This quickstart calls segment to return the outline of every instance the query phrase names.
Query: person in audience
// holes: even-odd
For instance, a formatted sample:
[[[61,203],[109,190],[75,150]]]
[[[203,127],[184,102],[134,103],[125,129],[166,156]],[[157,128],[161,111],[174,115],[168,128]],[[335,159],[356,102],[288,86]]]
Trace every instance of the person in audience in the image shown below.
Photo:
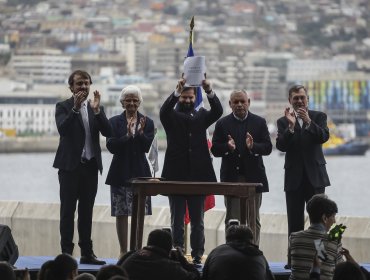
[[[345,280],[349,279],[354,280],[370,280],[370,273],[363,267],[359,265],[351,255],[348,249],[344,248],[343,247],[341,253],[345,256],[346,262],[341,263],[337,265],[334,271],[334,273],[333,280]]]
[[[4,261],[0,261],[0,274],[1,278],[0,279],[7,280],[16,280],[16,276],[14,271],[12,267],[9,263]]]
[[[172,249],[172,240],[171,233],[162,229],[157,229],[150,232],[146,246],[135,252],[131,253],[128,257],[123,260],[121,265],[127,272],[130,280],[145,280],[150,279],[173,280],[195,280],[200,279],[200,274],[194,265],[189,263],[183,254],[181,248]]]
[[[137,86],[129,85],[121,90],[120,101],[124,110],[121,114],[113,117],[109,120],[112,127],[112,136],[107,138],[106,145],[108,150],[114,155],[107,175],[106,184],[110,185],[111,197],[111,215],[116,217],[116,227],[120,248],[120,257],[124,255],[127,251],[128,245],[128,218],[132,213],[132,201],[133,197],[132,190],[128,183],[129,180],[136,177],[150,177],[151,173],[149,165],[145,155],[149,150],[154,137],[154,124],[153,120],[138,111],[139,107],[143,101],[141,91]],[[145,215],[152,215],[151,202],[151,197],[147,195],[145,207]]]
[[[244,279],[253,280],[272,280],[274,277],[270,269],[267,261],[262,252],[253,242],[253,235],[251,230],[245,225],[230,225],[226,231],[226,243],[218,246],[210,252],[205,262],[203,269],[203,280],[222,280],[227,279],[240,280]]]
[[[101,267],[96,276],[96,280],[109,280],[111,277],[116,276],[121,276],[125,278],[127,280],[128,278],[127,271],[126,273],[125,269],[120,266],[116,265],[108,265]]]
[[[310,225],[308,229],[301,231],[292,233],[289,239],[289,257],[291,260],[291,271],[290,280],[305,280],[309,279],[310,271],[312,267],[315,254],[322,258],[320,266],[320,276],[321,280],[332,280],[335,266],[339,263],[344,261],[341,252],[342,247],[340,242],[337,240],[331,240],[327,232],[335,222],[335,216],[338,211],[336,203],[328,198],[325,194],[316,194],[308,201],[306,209],[308,213],[310,221]]]
[[[48,261],[43,264],[38,275],[38,280],[73,280],[78,274],[78,266],[77,262],[71,255],[62,253],[56,256],[54,260]]]
[[[75,280],[95,280],[96,278],[93,274],[87,273],[84,273],[80,274],[73,279]]]
[[[110,280],[128,280],[129,278],[122,276],[116,275],[118,276],[114,276],[110,278],[108,279]]]
[[[47,280],[46,275],[47,277],[47,272],[48,272],[53,262],[53,260],[49,260],[45,262],[41,265],[41,267],[39,271],[38,270],[37,279],[40,280]]]

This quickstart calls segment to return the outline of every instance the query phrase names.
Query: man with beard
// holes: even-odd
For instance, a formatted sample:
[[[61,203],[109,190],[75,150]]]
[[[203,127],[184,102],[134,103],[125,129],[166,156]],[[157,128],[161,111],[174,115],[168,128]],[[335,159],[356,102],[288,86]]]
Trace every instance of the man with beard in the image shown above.
[[[293,109],[288,107],[285,109],[284,116],[277,120],[278,133],[276,141],[276,145],[277,149],[285,153],[285,173],[284,188],[286,199],[288,226],[288,237],[293,232],[304,230],[304,209],[305,205],[311,198],[314,194],[320,194],[325,192],[325,187],[330,185],[329,178],[326,169],[326,162],[323,153],[322,146],[329,138],[329,130],[327,124],[327,117],[325,113],[318,111],[308,110],[308,105],[309,99],[306,88],[301,85],[295,85],[289,89],[289,95],[288,99]],[[287,268],[290,268],[290,260],[288,260]]]
[[[212,90],[210,82],[205,79],[202,82],[203,89],[206,93],[211,108],[209,111],[201,107],[197,112],[194,107],[196,96],[196,87],[185,87],[185,79],[181,78],[178,82],[176,89],[166,100],[160,110],[160,119],[167,136],[167,144],[162,175],[167,180],[186,181],[217,182],[207,142],[207,128],[216,121],[222,114],[223,110],[220,101]],[[204,204],[205,196],[195,195],[169,195],[169,200],[171,216],[171,224],[174,246],[184,248],[184,220],[187,204],[191,223],[190,245],[192,249],[191,254],[194,264],[200,264],[204,251]]]
[[[58,174],[60,186],[60,223],[61,245],[62,253],[66,253],[72,255],[74,247],[73,241],[74,229],[74,218],[77,202],[78,200],[78,221],[79,245],[81,249],[81,256],[80,263],[101,265],[106,263],[97,259],[93,251],[93,246],[91,238],[93,208],[98,184],[98,171],[102,172],[102,168],[101,149],[99,139],[99,132],[108,138],[111,134],[111,127],[102,107],[100,104],[100,93],[94,90],[94,99],[88,102],[87,100],[92,82],[91,77],[86,71],[76,70],[70,76],[68,80],[69,88],[73,95],[69,99],[57,103],[55,116],[57,128],[60,135],[60,139],[58,148],[53,166],[59,169]]]

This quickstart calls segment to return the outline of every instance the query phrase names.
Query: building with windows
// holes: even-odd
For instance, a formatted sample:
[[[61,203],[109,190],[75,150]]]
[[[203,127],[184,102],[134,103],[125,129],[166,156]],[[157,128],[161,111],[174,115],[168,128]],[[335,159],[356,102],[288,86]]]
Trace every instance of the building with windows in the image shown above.
[[[71,72],[71,57],[67,55],[63,55],[62,51],[53,49],[20,49],[12,57],[10,64],[12,68],[14,77],[12,78],[22,81],[34,83],[49,84],[57,84],[64,83]]]

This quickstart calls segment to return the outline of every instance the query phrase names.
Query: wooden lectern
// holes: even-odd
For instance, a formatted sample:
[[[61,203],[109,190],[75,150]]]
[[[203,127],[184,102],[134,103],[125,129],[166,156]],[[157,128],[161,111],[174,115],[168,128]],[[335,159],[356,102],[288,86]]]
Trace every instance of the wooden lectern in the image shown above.
[[[145,202],[146,196],[155,196],[159,194],[164,195],[225,195],[239,197],[241,205],[240,210],[241,224],[246,224],[247,219],[246,214],[246,201],[249,200],[247,205],[249,212],[248,223],[254,235],[256,234],[256,222],[255,203],[253,198],[255,194],[255,188],[263,185],[260,183],[246,183],[238,182],[234,183],[224,182],[195,182],[173,181],[161,181],[157,179],[133,179],[130,183],[133,189],[133,199],[131,225],[130,250],[140,249],[142,246],[143,228],[144,224],[145,206]]]

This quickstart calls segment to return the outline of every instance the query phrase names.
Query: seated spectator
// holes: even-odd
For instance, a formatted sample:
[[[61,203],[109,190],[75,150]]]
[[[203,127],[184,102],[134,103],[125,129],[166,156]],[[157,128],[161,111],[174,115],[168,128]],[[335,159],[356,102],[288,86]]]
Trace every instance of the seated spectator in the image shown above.
[[[0,274],[1,278],[0,279],[5,280],[16,280],[16,276],[14,271],[12,267],[8,262],[2,261],[0,263]]]
[[[114,276],[110,278],[108,279],[110,280],[128,280],[129,278],[122,276]]]
[[[334,271],[334,275],[333,280],[345,280],[349,279],[354,280],[370,280],[370,273],[363,267],[358,264],[350,254],[349,250],[344,248],[343,247],[341,253],[345,256],[346,260],[346,262],[341,263],[337,265]]]
[[[96,280],[109,280],[111,277],[116,276],[120,276],[125,277],[126,280],[128,280],[128,276],[125,270],[121,267],[117,265],[107,265],[102,267],[101,267],[96,276]]]
[[[193,280],[200,279],[200,275],[196,267],[188,262],[184,256],[180,248],[172,251],[172,238],[170,233],[165,230],[157,229],[150,232],[148,237],[147,246],[137,251],[132,253],[122,261],[122,266],[128,274],[130,280],[145,280],[150,279],[173,280]]]
[[[71,255],[62,253],[58,255],[54,260],[50,260],[43,264],[39,273],[38,278],[40,280],[73,280],[78,274],[78,266],[77,262]]]
[[[96,279],[95,276],[89,273],[84,273],[80,274],[73,279],[75,280],[94,280]]]
[[[47,272],[49,271],[51,266],[54,261],[53,260],[49,260],[42,264],[42,265],[37,275],[37,279],[40,280],[47,280],[46,275],[47,277]]]
[[[333,280],[366,280],[365,276],[361,270],[360,266],[357,264],[347,261],[346,261],[339,264],[335,267],[334,273]]]
[[[237,280],[241,279],[256,280],[275,279],[271,272],[267,261],[263,254],[256,245],[253,244],[253,235],[251,230],[245,225],[230,225],[226,231],[226,243],[218,246],[210,252],[205,262],[203,270],[203,280],[217,280],[230,279]]]
[[[322,242],[321,246],[325,248],[326,256],[321,262],[319,272],[321,280],[332,280],[334,273],[334,268],[338,263],[343,261],[341,250],[342,249],[341,244],[338,240],[330,240],[327,233],[331,227],[335,222],[335,216],[338,211],[336,203],[323,194],[314,195],[308,202],[306,209],[308,213],[310,221],[310,227],[307,229],[302,231],[291,233],[289,240],[289,251],[291,262],[291,268],[292,272],[289,279],[293,280],[305,280],[309,279],[310,271],[313,266],[314,257],[317,252],[315,245],[315,240]]]

